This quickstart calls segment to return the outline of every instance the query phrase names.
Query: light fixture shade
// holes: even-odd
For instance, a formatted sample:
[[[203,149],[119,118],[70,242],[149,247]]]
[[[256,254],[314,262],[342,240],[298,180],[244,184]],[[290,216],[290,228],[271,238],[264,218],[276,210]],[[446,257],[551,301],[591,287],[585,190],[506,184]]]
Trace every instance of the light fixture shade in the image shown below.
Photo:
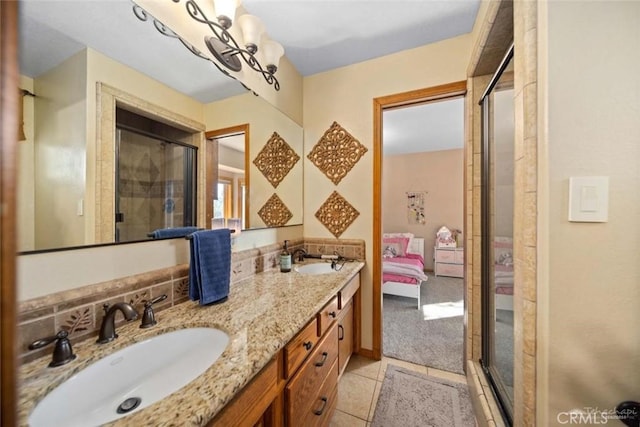
[[[237,0],[213,0],[215,12],[217,18],[223,17],[228,19],[230,23],[234,20],[235,16],[235,12],[237,7]]]
[[[263,42],[261,49],[268,71],[272,74],[274,74],[279,64],[280,59],[284,53],[284,48],[278,43],[272,40],[268,40]]]
[[[262,34],[264,33],[264,26],[260,20],[256,16],[245,14],[238,17],[237,22],[242,31],[244,43],[247,48],[251,53],[255,53],[258,48]]]

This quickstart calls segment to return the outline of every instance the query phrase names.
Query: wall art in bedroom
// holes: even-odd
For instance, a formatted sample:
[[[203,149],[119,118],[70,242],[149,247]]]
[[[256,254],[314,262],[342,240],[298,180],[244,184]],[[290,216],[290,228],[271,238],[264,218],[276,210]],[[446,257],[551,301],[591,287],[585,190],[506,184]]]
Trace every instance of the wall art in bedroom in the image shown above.
[[[407,192],[407,215],[409,224],[416,224],[423,225],[426,223],[425,212],[425,196],[427,193],[423,191],[418,192]]]

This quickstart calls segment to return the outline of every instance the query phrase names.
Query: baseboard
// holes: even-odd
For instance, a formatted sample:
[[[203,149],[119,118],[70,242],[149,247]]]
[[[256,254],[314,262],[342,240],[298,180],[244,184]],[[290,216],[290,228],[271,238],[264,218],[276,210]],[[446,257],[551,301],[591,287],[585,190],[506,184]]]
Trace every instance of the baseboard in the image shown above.
[[[361,347],[357,353],[357,354],[363,357],[371,359],[375,359],[373,350],[362,348]]]

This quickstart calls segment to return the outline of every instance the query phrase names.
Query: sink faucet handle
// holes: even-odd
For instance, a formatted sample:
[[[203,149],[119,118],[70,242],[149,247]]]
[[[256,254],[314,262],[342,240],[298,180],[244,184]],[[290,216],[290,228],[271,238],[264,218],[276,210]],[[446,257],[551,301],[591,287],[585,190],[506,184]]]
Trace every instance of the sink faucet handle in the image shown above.
[[[164,294],[149,301],[144,304],[144,310],[141,323],[140,328],[148,328],[154,326],[157,322],[155,319],[155,315],[152,306],[158,302],[165,300],[168,296]]]
[[[56,335],[40,339],[33,342],[27,347],[31,350],[38,349],[48,345],[55,341],[55,344],[52,361],[47,365],[50,367],[55,367],[63,365],[75,359],[76,356],[73,352],[70,340],[68,338],[68,332],[64,330],[60,330]]]

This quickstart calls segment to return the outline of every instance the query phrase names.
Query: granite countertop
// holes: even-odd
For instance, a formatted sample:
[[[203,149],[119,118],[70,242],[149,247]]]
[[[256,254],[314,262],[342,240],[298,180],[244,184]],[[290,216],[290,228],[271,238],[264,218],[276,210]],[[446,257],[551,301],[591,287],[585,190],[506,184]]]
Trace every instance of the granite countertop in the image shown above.
[[[228,301],[218,305],[202,307],[196,302],[186,302],[157,313],[158,325],[148,329],[139,329],[139,320],[117,327],[119,338],[109,344],[99,345],[90,339],[73,345],[77,359],[61,367],[47,368],[51,356],[43,357],[20,367],[19,414],[20,425],[28,426],[28,416],[39,401],[68,378],[100,359],[131,344],[173,330],[191,327],[212,327],[225,331],[231,340],[220,358],[195,380],[160,401],[109,424],[116,426],[163,426],[178,425],[202,426],[213,418],[295,335],[364,266],[364,262],[347,262],[339,272],[317,275],[304,275],[296,272],[282,273],[276,270],[261,273],[232,285]]]

